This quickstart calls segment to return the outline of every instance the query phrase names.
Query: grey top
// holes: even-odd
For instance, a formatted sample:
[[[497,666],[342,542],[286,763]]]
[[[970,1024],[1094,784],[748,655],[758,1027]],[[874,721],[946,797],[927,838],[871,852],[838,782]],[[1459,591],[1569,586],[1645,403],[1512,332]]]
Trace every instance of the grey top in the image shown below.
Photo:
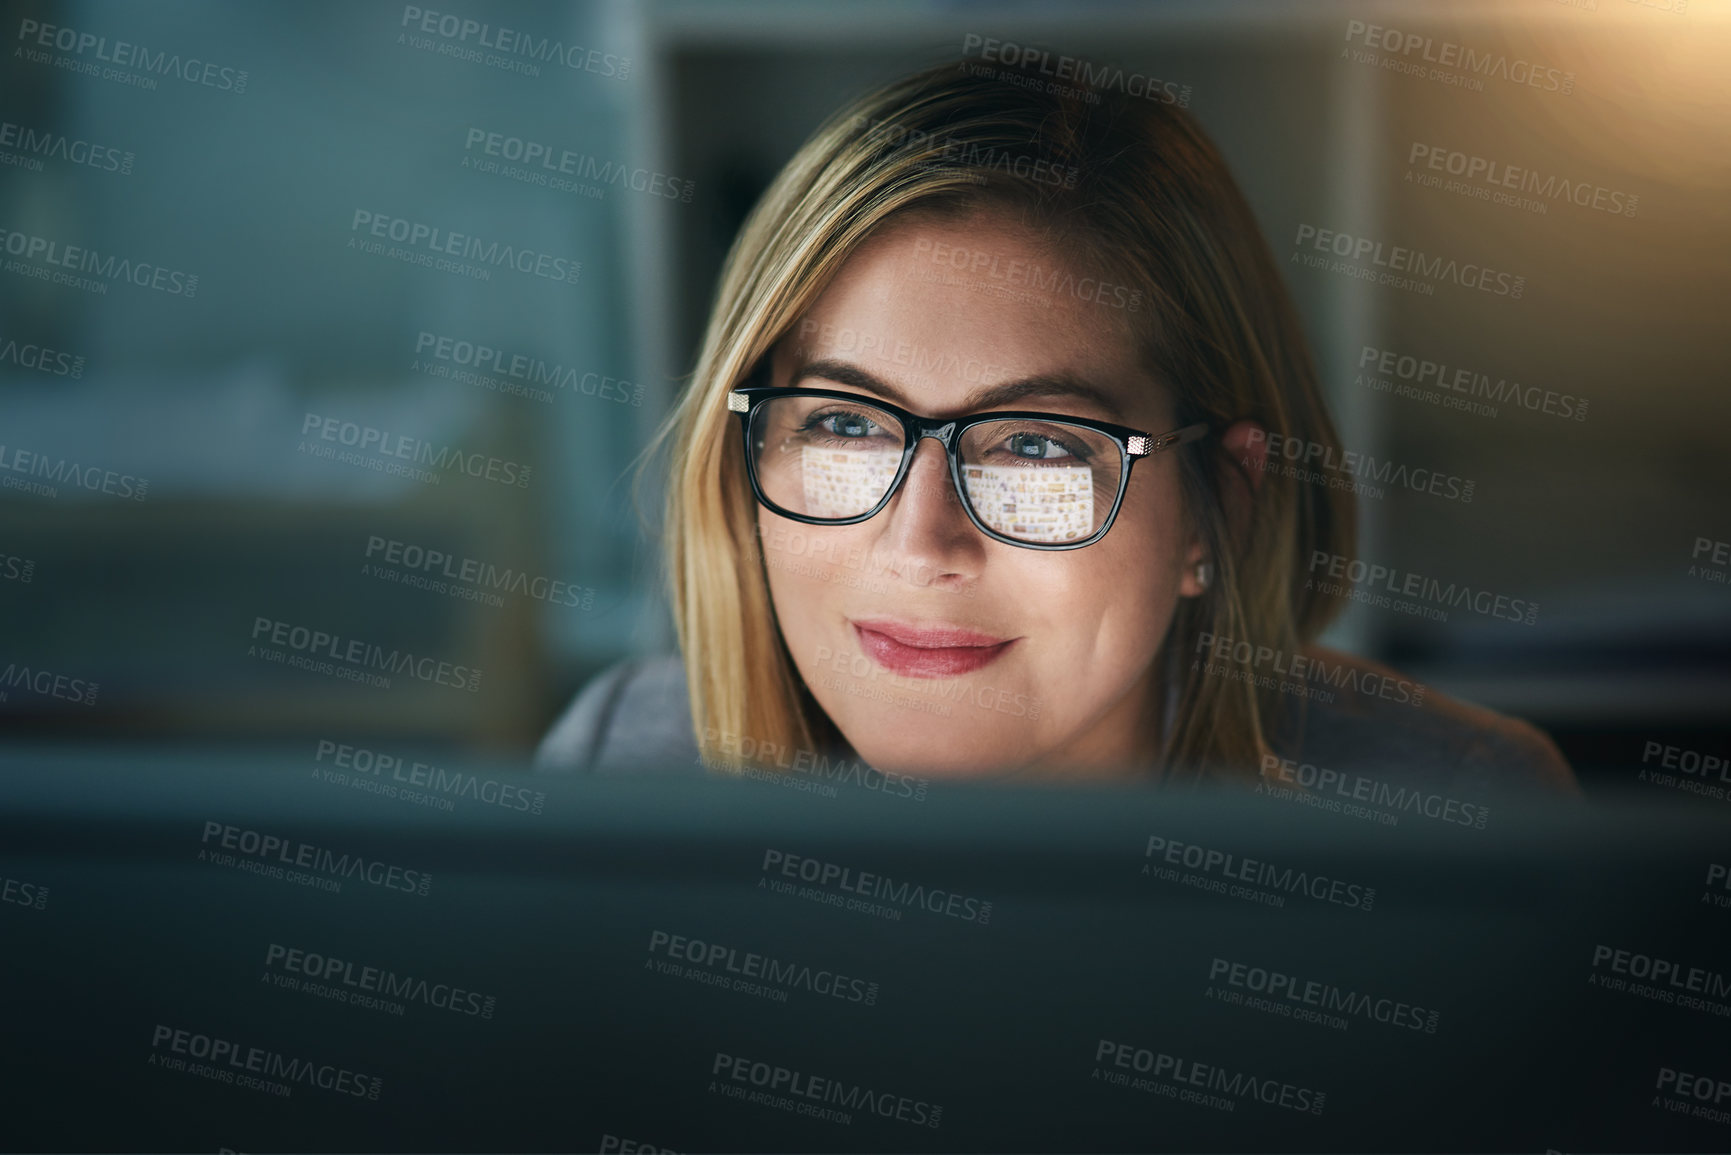
[[[1575,775],[1551,739],[1531,724],[1427,690],[1421,706],[1345,689],[1334,691],[1334,701],[1309,700],[1299,734],[1282,733],[1269,742],[1274,750],[1297,764],[1285,772],[1296,777],[1302,764],[1397,784],[1404,782],[1467,795],[1532,789],[1580,795]],[[678,656],[627,660],[607,669],[587,684],[545,737],[535,756],[538,772],[643,773],[703,773],[690,720],[685,672]],[[1307,653],[1397,679],[1396,671],[1352,655],[1311,646]]]
[[[683,662],[675,655],[623,661],[601,672],[584,687],[542,740],[533,762],[537,772],[652,773],[686,770],[702,773],[693,730]]]

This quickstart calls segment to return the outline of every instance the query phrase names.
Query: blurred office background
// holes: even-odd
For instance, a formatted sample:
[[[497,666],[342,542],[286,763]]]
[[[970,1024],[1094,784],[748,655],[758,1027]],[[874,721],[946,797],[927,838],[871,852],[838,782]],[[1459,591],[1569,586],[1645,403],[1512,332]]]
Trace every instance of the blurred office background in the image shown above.
[[[95,704],[12,686],[0,704],[6,737],[117,743],[295,741],[318,735],[507,754],[526,752],[586,678],[618,658],[672,647],[653,536],[660,491],[653,475],[634,493],[631,467],[690,370],[722,257],[750,205],[806,135],[849,96],[918,67],[960,57],[970,36],[1013,40],[1172,81],[1230,160],[1300,304],[1346,446],[1474,479],[1471,504],[1397,490],[1361,505],[1365,559],[1539,605],[1531,626],[1455,609],[1444,622],[1356,606],[1325,639],[1550,730],[1590,783],[1632,779],[1647,741],[1731,752],[1731,585],[1698,543],[1731,541],[1731,360],[1720,315],[1731,281],[1731,19],[1706,0],[1397,5],[1270,2],[974,3],[757,0],[738,3],[159,3],[17,0],[2,5],[0,229],[0,441],[19,480],[18,451],[148,481],[144,501],[60,483],[55,494],[0,488],[0,664],[99,684]],[[1526,277],[1519,301],[1442,284],[1426,297],[1292,262],[1304,224],[1443,254]],[[387,692],[249,655],[261,617],[484,670],[477,693],[400,677]],[[1358,377],[1364,348],[1393,350],[1588,401],[1584,421],[1502,405],[1492,418],[1371,389]],[[530,466],[526,487],[450,472],[434,485],[314,455],[309,414]],[[1571,72],[1571,93],[1493,78],[1475,91],[1356,59],[1355,20]],[[1639,199],[1633,216],[1551,197],[1540,212],[1409,181],[1416,145],[1479,156]],[[575,284],[495,266],[484,280],[351,247],[389,217],[582,262]],[[509,592],[492,605],[378,576],[382,540],[566,582],[578,605]],[[487,133],[666,178],[690,199],[573,177],[575,191],[488,171]],[[48,282],[19,234],[198,276],[193,297],[114,280],[105,291]],[[436,376],[439,340],[491,347],[545,367],[542,397]],[[439,31],[463,19],[583,47],[576,67]],[[150,71],[159,52],[219,66],[193,77]]]

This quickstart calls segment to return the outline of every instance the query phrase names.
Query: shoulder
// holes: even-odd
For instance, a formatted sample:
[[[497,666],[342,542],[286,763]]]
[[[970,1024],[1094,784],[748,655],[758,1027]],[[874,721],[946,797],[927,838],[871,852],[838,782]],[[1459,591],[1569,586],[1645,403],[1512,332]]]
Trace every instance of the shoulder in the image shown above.
[[[1319,646],[1308,646],[1303,653],[1313,664],[1306,682],[1314,696],[1305,700],[1302,717],[1281,730],[1272,745],[1282,756],[1324,768],[1384,779],[1423,780],[1436,786],[1501,793],[1537,791],[1578,795],[1581,789],[1571,768],[1552,740],[1533,724],[1439,693],[1378,662]]]
[[[683,662],[676,655],[622,661],[606,669],[587,683],[551,728],[536,751],[534,769],[542,773],[576,772],[607,773],[701,771],[692,727]]]

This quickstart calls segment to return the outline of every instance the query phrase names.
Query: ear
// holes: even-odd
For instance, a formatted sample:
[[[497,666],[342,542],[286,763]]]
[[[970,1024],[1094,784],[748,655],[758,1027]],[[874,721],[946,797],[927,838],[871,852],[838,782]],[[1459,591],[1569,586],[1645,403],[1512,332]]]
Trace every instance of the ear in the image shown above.
[[[1256,422],[1247,419],[1234,422],[1219,435],[1220,453],[1216,460],[1219,471],[1219,487],[1229,527],[1234,540],[1242,540],[1247,531],[1256,495],[1259,491],[1267,461],[1268,441],[1266,430]],[[1206,591],[1196,579],[1195,568],[1200,561],[1211,561],[1199,536],[1192,536],[1188,544],[1183,575],[1180,584],[1180,596],[1195,597]]]

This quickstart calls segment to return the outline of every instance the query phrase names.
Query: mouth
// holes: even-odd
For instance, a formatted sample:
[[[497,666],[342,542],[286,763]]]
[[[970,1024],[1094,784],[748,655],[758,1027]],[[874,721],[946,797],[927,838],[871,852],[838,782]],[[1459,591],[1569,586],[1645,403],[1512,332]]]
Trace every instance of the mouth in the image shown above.
[[[879,665],[893,672],[913,677],[952,677],[979,670],[1000,658],[1018,638],[1003,639],[957,626],[941,625],[918,626],[890,619],[849,620],[863,652]]]

